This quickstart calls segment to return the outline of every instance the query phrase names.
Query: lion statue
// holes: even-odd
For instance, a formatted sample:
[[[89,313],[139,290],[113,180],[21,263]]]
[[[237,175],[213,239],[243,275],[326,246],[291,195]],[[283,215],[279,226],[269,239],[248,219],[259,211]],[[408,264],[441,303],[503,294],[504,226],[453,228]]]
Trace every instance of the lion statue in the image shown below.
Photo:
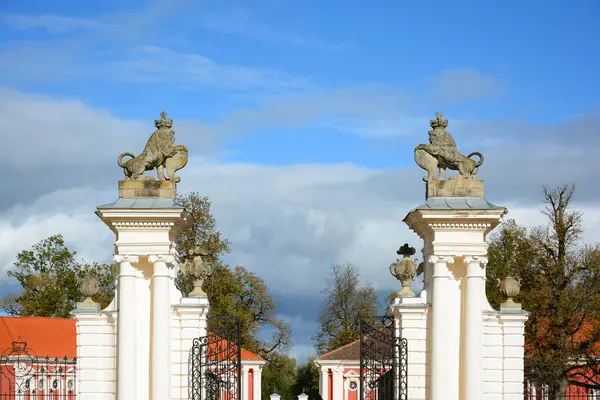
[[[459,152],[454,140],[449,132],[445,130],[448,125],[448,120],[443,120],[441,112],[436,112],[436,120],[431,120],[430,124],[432,128],[429,132],[429,140],[430,144],[421,144],[415,148],[414,155],[416,163],[422,168],[427,171],[428,175],[423,178],[424,181],[429,181],[434,179],[443,180],[446,169],[459,171],[459,175],[448,178],[451,179],[477,179],[476,176],[478,169],[482,164],[484,159],[482,154],[478,152],[473,152],[466,156]],[[477,156],[479,160],[473,160],[471,156]],[[434,175],[437,169],[437,176]]]
[[[155,120],[155,125],[157,129],[149,138],[142,153],[137,156],[128,152],[123,153],[119,156],[117,161],[119,166],[123,168],[126,180],[153,180],[153,177],[144,175],[144,172],[156,169],[159,181],[168,179],[174,182],[180,182],[180,177],[174,175],[176,171],[183,168],[187,164],[188,158],[188,148],[182,145],[173,146],[175,133],[171,128],[174,121],[166,119],[166,112],[162,111],[160,120]],[[131,157],[127,160],[123,162],[123,157]]]

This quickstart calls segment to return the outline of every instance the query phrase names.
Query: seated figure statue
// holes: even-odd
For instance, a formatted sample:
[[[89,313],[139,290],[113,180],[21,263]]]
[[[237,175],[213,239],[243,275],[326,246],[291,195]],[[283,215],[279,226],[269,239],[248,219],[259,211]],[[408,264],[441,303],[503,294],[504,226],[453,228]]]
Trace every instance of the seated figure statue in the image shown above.
[[[145,171],[156,169],[159,180],[166,180],[167,178],[175,183],[180,181],[180,177],[174,175],[176,171],[183,168],[187,164],[188,158],[188,150],[186,146],[179,145],[174,146],[174,131],[170,129],[173,123],[172,119],[166,119],[166,112],[162,111],[160,120],[155,120],[156,131],[150,136],[142,153],[136,157],[134,154],[127,152],[121,154],[118,158],[118,165],[124,169],[125,180],[153,180],[153,177],[143,175]],[[127,161],[123,162],[123,157],[131,157]],[[165,177],[164,170],[165,168],[168,176]]]
[[[435,179],[443,180],[446,169],[459,171],[458,175],[449,179],[476,179],[476,175],[479,167],[483,162],[483,157],[481,153],[477,152],[473,152],[466,156],[459,152],[454,140],[449,132],[445,131],[448,124],[448,120],[442,120],[442,115],[438,110],[435,120],[431,120],[430,124],[432,128],[429,132],[429,144],[423,144],[419,145],[415,148],[414,155],[417,165],[426,170],[429,174],[422,179],[428,181]],[[474,154],[479,157],[478,161],[471,159]],[[434,176],[437,169],[437,176]]]

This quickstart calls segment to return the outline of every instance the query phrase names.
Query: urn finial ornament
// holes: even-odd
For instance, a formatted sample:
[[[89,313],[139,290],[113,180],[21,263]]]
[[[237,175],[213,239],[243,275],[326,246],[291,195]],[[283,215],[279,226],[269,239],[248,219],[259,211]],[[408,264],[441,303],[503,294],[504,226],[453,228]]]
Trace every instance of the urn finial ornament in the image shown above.
[[[94,301],[93,298],[99,291],[100,288],[98,280],[89,273],[87,273],[83,278],[79,280],[79,289],[82,295],[85,296],[85,301],[77,303],[77,308],[80,309],[84,308],[99,309],[100,304]]]
[[[505,302],[501,304],[501,310],[521,309],[521,304],[514,302],[513,298],[517,296],[520,292],[520,278],[507,275],[503,280],[497,279],[499,289],[502,294],[507,298]]]
[[[202,257],[206,257],[210,254],[203,246],[196,246],[190,254],[193,258],[191,260],[187,260],[183,262],[180,268],[182,273],[190,276],[194,278],[194,290],[187,295],[190,297],[207,297],[206,293],[202,288],[205,279],[206,279],[212,275],[214,271],[213,263],[205,261]]]
[[[401,260],[398,259],[390,265],[390,271],[392,275],[402,283],[403,289],[397,295],[401,297],[411,297],[415,295],[409,287],[416,277],[419,263],[418,260],[411,260],[410,258],[417,251],[406,243],[397,250],[397,254],[402,256]]]

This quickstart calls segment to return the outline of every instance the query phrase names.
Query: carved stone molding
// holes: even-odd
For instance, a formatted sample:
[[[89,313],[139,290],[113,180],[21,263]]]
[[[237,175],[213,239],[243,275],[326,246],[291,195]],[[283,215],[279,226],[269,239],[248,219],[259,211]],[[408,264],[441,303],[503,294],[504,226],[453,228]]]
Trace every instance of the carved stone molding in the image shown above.
[[[139,262],[139,256],[135,255],[114,255],[113,260],[118,263],[127,262],[131,264],[135,264]]]
[[[112,226],[116,228],[133,228],[154,229],[164,229],[174,227],[175,223],[171,221],[113,221]]]
[[[487,230],[491,228],[491,223],[475,222],[451,222],[429,222],[429,226],[434,230],[439,229],[450,229],[473,230]]]
[[[442,255],[430,255],[428,259],[429,263],[440,263],[453,264],[454,262],[454,257],[456,256]]]

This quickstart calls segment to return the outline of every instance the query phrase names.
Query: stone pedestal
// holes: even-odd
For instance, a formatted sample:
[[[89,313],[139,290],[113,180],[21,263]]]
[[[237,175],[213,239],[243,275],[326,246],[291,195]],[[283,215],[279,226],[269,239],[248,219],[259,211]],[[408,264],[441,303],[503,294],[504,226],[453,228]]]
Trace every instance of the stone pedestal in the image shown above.
[[[171,399],[189,399],[189,358],[190,350],[193,346],[193,340],[207,335],[207,318],[210,308],[207,297],[187,297],[181,299],[181,303],[173,307],[172,341],[173,345],[172,350],[172,379],[173,385],[171,391]]]
[[[167,180],[162,181],[158,180],[147,179],[145,180],[122,180],[118,182],[119,188],[119,193],[118,191],[119,198],[125,199],[144,198],[159,198],[172,199],[176,197],[176,185],[173,181]]]
[[[88,400],[96,399],[101,400],[115,400],[116,386],[116,356],[117,352],[116,321],[115,312],[106,310],[101,312],[95,309],[79,308],[72,313],[76,321],[77,353],[77,381],[76,385],[77,399]]]
[[[484,183],[482,180],[474,179],[456,179],[452,180],[431,180],[426,183],[426,199],[433,197],[444,198],[452,198],[456,197],[465,198],[483,198],[484,194]]]
[[[421,339],[426,331],[426,367],[422,368],[423,355],[414,355],[412,364],[409,350],[409,370],[425,371],[425,384],[421,384],[421,376],[412,378],[409,371],[409,387],[415,399],[454,400],[502,399],[522,395],[523,368],[522,363],[523,346],[522,335],[526,314],[519,311],[507,319],[507,313],[491,310],[485,296],[485,273],[487,261],[486,235],[499,224],[506,210],[490,203],[481,197],[429,197],[425,203],[409,213],[404,221],[424,240],[423,256],[424,262],[424,287],[418,299],[412,300],[413,304],[400,298],[390,307],[397,319],[398,327],[401,333],[408,335],[409,348],[421,348]],[[506,330],[504,321],[510,321]],[[502,361],[492,360],[495,355]],[[510,362],[503,362],[510,355]],[[505,380],[504,376],[510,376],[510,381]],[[446,183],[466,182],[458,180]]]
[[[408,340],[408,398],[412,400],[423,400],[428,398],[428,366],[430,363],[430,350],[427,345],[430,331],[429,318],[431,307],[427,304],[419,297],[397,297],[394,301],[388,308],[388,312],[394,316],[397,331],[397,335]]]

